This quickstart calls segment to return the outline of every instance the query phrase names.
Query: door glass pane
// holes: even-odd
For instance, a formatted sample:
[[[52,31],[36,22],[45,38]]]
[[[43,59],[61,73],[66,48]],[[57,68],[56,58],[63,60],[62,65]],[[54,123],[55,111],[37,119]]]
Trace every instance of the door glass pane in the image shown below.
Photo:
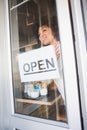
[[[28,0],[27,2],[23,0],[13,0],[15,1],[9,0],[10,20],[11,49],[12,71],[13,87],[14,103],[14,107],[15,113],[25,115],[31,117],[36,117],[42,120],[43,119],[47,119],[50,121],[56,121],[56,122],[60,121],[66,123],[67,123],[67,118],[66,105],[64,87],[63,65],[62,56],[61,42],[60,40],[58,23],[57,18],[56,5],[55,0]]]

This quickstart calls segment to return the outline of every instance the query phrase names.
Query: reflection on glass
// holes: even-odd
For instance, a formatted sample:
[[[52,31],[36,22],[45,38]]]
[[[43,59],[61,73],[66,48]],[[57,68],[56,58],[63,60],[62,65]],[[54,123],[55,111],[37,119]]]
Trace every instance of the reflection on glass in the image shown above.
[[[55,0],[30,0],[26,2],[22,0],[14,0],[16,1],[9,0],[10,12],[11,34],[11,44],[12,64],[13,86],[14,100],[15,108],[15,112],[17,113],[40,118],[63,122],[67,123],[67,117],[65,100],[64,89],[63,69],[61,55],[61,45],[59,37],[58,26],[56,9]]]

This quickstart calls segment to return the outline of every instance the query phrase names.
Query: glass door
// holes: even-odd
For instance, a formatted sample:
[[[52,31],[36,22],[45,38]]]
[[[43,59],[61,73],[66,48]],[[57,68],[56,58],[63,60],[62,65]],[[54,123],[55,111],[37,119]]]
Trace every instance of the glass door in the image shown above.
[[[11,116],[10,118],[12,127],[23,130],[32,130],[36,128],[36,126],[38,130],[44,129],[43,130],[48,128],[58,130],[68,130],[66,129],[75,130],[81,130],[80,113],[79,106],[76,71],[75,64],[74,52],[73,43],[70,20],[68,2],[67,0],[13,0],[15,1],[9,0],[8,3],[9,11],[10,41],[10,45],[11,73],[12,80],[11,84],[12,88],[11,95],[12,101],[11,103],[12,107]]]

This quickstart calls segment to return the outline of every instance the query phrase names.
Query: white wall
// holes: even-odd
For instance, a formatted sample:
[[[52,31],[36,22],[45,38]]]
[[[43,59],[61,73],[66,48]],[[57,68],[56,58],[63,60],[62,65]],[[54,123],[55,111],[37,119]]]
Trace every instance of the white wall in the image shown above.
[[[87,33],[87,0],[82,0],[83,6],[83,10],[85,21],[86,31],[86,35]]]

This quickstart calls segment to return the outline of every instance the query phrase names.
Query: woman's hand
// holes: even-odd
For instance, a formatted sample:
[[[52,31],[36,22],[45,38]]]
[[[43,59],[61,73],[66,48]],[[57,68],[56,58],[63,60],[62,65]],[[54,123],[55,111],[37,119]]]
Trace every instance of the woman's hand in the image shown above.
[[[54,46],[55,52],[58,59],[60,56],[60,44],[58,40],[53,46]]]

